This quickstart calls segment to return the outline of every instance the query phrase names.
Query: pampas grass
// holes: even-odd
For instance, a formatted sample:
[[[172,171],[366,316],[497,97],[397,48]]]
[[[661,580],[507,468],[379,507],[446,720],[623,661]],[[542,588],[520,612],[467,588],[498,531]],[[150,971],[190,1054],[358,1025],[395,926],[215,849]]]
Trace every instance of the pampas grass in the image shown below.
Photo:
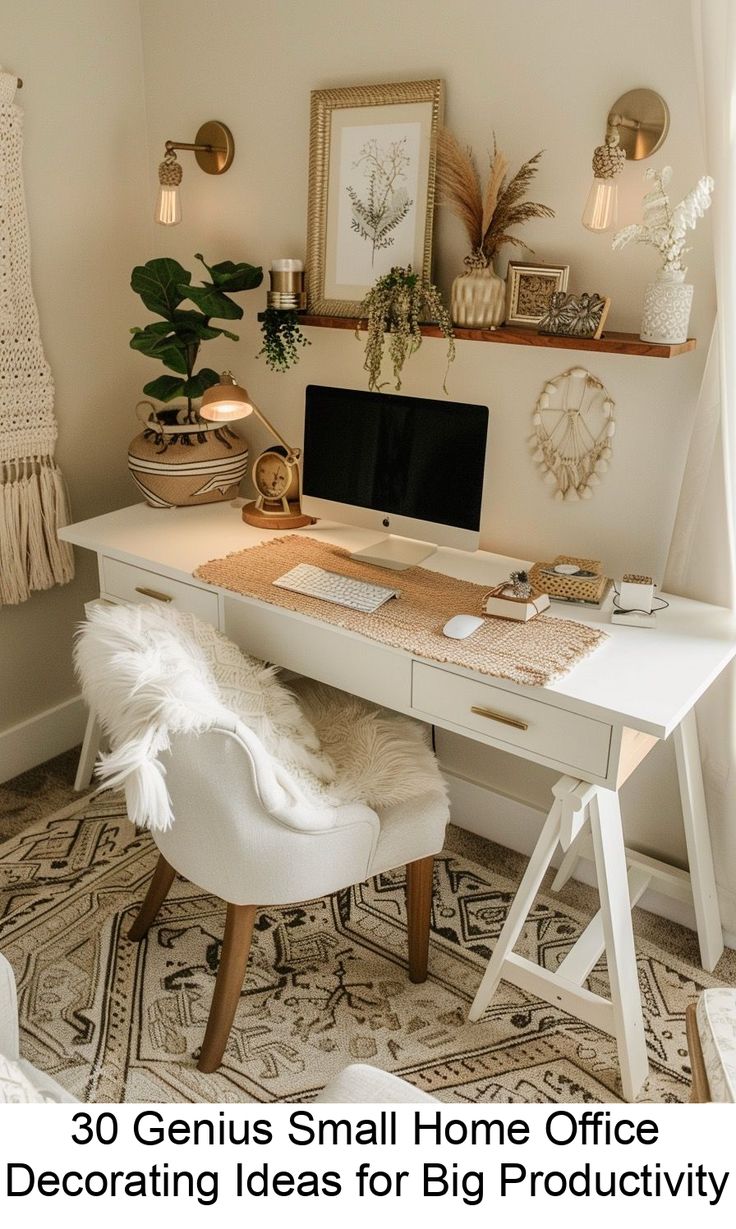
[[[488,175],[484,191],[472,149],[463,146],[447,128],[441,128],[438,139],[437,191],[439,203],[445,205],[464,223],[471,249],[466,264],[490,266],[501,247],[506,244],[532,251],[527,244],[509,230],[534,218],[555,217],[554,211],[546,205],[524,199],[536,174],[543,150],[524,163],[512,178],[508,179],[509,159],[496,147],[495,136],[493,152],[489,157]]]

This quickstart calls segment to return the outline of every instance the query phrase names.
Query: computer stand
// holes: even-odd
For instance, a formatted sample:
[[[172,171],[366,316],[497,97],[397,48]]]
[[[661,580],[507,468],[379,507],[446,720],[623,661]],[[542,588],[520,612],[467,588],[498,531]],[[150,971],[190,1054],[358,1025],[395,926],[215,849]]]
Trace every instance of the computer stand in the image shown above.
[[[374,564],[392,570],[402,571],[421,562],[436,552],[437,548],[433,544],[420,542],[392,535],[388,535],[374,544],[352,553],[350,557],[357,560]]]

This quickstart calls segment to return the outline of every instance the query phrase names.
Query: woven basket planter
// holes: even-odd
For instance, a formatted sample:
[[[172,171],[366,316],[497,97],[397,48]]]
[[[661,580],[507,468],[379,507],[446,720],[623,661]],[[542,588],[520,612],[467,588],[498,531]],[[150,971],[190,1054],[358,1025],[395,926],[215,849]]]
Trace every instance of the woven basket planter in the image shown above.
[[[148,503],[155,507],[190,506],[232,499],[237,495],[239,483],[245,475],[248,462],[248,444],[224,424],[199,420],[193,424],[186,421],[186,409],[157,410],[146,419],[143,431],[133,439],[129,447],[128,464],[132,478]]]

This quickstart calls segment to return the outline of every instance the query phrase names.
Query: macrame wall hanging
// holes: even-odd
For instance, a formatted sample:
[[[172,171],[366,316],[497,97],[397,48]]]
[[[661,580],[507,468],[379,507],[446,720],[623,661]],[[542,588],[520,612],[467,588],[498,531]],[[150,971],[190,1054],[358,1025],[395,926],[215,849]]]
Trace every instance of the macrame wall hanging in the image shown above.
[[[591,498],[594,490],[609,467],[615,430],[614,402],[600,381],[582,367],[573,367],[548,381],[539,396],[533,414],[534,431],[529,440],[533,456],[545,483],[554,488],[554,499],[569,501]]]
[[[14,101],[17,85],[16,75],[0,71],[0,605],[24,602],[32,592],[70,581],[74,574],[72,547],[58,540],[57,529],[68,522],[68,505],[62,476],[54,460],[57,427],[53,407],[53,382],[40,340],[38,315],[31,285],[29,237],[22,178],[22,112]]]

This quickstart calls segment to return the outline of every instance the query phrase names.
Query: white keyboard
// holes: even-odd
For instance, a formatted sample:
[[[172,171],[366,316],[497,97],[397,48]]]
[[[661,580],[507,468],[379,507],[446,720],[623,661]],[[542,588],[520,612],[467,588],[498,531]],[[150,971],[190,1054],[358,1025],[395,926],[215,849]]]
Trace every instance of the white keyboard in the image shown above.
[[[399,590],[364,582],[308,564],[299,564],[273,582],[275,586],[371,614],[392,597],[399,597]]]

